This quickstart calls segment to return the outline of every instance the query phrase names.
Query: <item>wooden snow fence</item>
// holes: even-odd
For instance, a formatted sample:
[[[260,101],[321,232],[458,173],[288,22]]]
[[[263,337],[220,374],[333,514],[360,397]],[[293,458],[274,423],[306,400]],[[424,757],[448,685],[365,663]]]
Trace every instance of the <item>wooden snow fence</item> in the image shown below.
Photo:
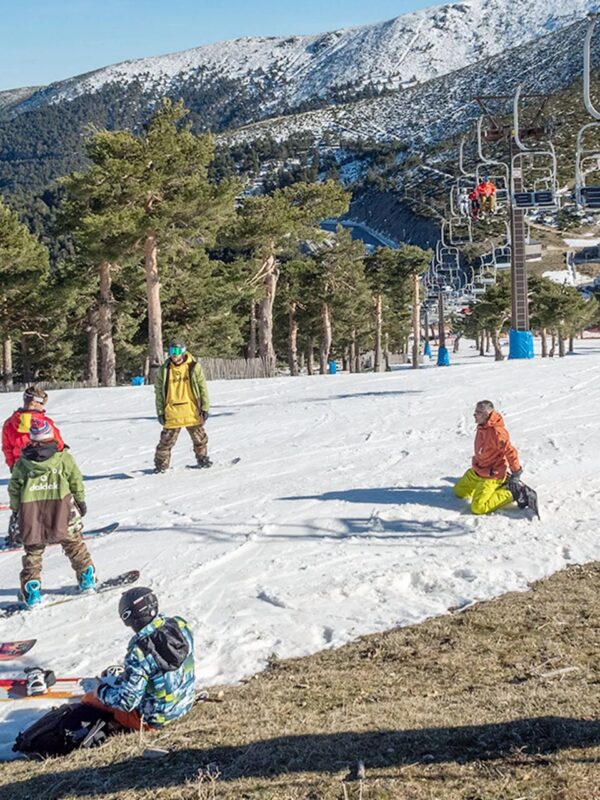
[[[256,358],[252,359],[244,359],[242,358],[234,359],[207,358],[203,357],[198,359],[202,366],[206,379],[209,380],[264,378],[273,377],[275,374],[275,364],[267,359]]]
[[[202,366],[206,379],[211,380],[245,379],[274,377],[276,373],[275,364],[260,358],[249,359],[239,358],[230,359],[202,357],[198,359]],[[48,391],[63,389],[98,388],[97,384],[84,381],[48,381],[36,380],[32,382]],[[7,386],[0,383],[0,393],[11,392],[23,392],[28,384],[17,383]],[[130,381],[127,381],[118,385],[129,385]]]

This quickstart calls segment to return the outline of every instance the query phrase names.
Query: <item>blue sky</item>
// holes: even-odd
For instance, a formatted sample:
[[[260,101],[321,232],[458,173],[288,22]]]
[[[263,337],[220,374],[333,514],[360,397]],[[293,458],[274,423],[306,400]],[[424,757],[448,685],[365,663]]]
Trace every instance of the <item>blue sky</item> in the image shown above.
[[[221,40],[256,35],[279,35],[313,33],[389,19],[412,10],[442,4],[441,0],[290,0],[160,0],[19,0],[0,0],[0,90],[48,83],[131,58],[163,54]]]

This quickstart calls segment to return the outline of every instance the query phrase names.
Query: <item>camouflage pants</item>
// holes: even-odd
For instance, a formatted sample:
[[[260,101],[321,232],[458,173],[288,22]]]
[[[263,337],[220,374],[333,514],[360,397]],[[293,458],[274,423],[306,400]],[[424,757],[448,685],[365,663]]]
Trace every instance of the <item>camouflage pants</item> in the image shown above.
[[[159,443],[156,449],[154,462],[157,469],[165,469],[169,467],[170,461],[171,451],[175,444],[182,428],[164,428],[161,432]],[[208,437],[202,424],[197,425],[186,428],[191,438],[196,459],[206,456],[207,452]]]
[[[93,563],[86,545],[81,535],[83,528],[82,518],[74,503],[72,503],[66,539],[61,542],[62,548],[76,574],[78,582],[85,569]],[[20,574],[21,591],[29,580],[41,580],[42,560],[46,545],[24,545],[25,552],[22,558],[22,570]]]

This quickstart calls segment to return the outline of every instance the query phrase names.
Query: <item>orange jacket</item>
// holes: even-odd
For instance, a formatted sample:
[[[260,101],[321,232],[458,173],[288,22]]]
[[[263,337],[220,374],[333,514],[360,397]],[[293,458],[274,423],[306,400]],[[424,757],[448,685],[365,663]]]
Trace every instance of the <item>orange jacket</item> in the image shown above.
[[[2,448],[7,466],[12,470],[15,463],[19,458],[22,450],[30,441],[29,433],[32,418],[41,418],[48,422],[54,433],[54,438],[58,445],[58,451],[62,450],[65,446],[60,432],[55,423],[42,411],[18,409],[5,422],[2,429]]]
[[[474,470],[480,477],[498,480],[504,480],[507,474],[507,465],[512,473],[520,469],[518,453],[515,447],[511,444],[509,434],[505,427],[503,418],[497,411],[493,411],[484,424],[478,425],[475,440],[475,453],[472,460],[472,466]]]
[[[486,181],[488,182],[483,182],[478,186],[476,191],[480,196],[484,196],[489,197],[496,193],[496,185],[490,181]]]

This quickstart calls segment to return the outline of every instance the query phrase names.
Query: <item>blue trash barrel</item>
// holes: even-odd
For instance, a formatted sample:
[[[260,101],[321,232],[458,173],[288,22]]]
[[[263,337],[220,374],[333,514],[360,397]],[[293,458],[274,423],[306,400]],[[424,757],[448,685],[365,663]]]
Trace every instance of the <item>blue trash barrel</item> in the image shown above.
[[[337,372],[337,363],[334,361],[329,361],[328,364],[328,373],[331,374],[336,374]]]

